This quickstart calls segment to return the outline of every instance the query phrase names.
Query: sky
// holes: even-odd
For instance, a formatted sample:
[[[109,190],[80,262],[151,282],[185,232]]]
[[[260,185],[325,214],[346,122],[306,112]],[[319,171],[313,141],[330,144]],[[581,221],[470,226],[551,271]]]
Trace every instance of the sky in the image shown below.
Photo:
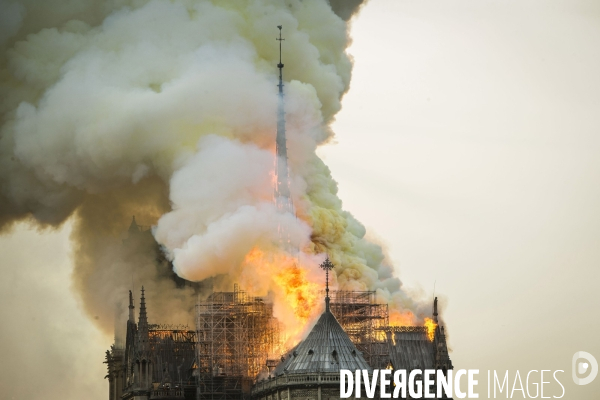
[[[440,297],[455,369],[481,369],[480,396],[485,399],[485,370],[511,371],[510,384],[516,371],[565,370],[559,377],[569,398],[596,400],[600,387],[600,379],[580,388],[571,382],[571,356],[577,351],[586,351],[600,357],[597,333],[600,328],[597,294],[600,256],[599,160],[600,130],[600,5],[593,2],[561,1],[421,1],[371,0],[352,23],[354,68],[351,85],[334,124],[335,140],[318,150],[339,185],[343,206],[367,226],[369,235],[384,244],[406,287],[419,294]],[[53,232],[22,224],[0,239],[0,265],[4,278],[0,282],[0,348],[3,363],[0,390],[11,398],[75,398],[104,399],[106,395],[104,352],[112,342],[88,320],[71,291],[72,250],[69,239],[71,223]],[[47,369],[39,354],[52,358],[55,368]],[[560,394],[560,390],[550,384],[550,394]]]
[[[600,9],[598,4],[580,2],[488,1],[379,1],[369,2],[352,26],[354,42],[349,51],[355,58],[352,83],[334,127],[338,141],[319,150],[339,184],[344,205],[382,241],[406,286],[432,294],[434,286],[445,308],[443,315],[448,327],[454,368],[509,371],[540,369],[562,369],[568,398],[594,399],[600,391],[600,382],[577,388],[570,379],[571,356],[579,350],[600,354],[597,332],[600,327],[597,292],[600,256],[599,159],[600,129]]]

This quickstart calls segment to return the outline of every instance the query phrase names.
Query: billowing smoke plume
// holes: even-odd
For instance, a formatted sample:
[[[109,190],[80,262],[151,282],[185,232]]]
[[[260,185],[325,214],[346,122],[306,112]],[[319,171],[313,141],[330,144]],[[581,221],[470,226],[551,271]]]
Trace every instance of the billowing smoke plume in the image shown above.
[[[0,224],[6,228],[19,219],[32,218],[42,225],[57,226],[74,214],[77,223],[72,237],[76,248],[75,285],[87,311],[101,321],[111,321],[115,305],[126,298],[127,288],[146,286],[151,320],[190,323],[189,312],[202,288],[228,289],[236,281],[258,293],[283,298],[297,315],[315,304],[304,297],[320,288],[323,279],[317,268],[327,252],[336,266],[334,285],[342,289],[377,290],[381,300],[390,302],[393,316],[415,323],[423,310],[404,292],[380,246],[364,239],[365,227],[342,208],[335,181],[314,150],[333,136],[328,126],[341,107],[340,102],[350,83],[352,61],[345,52],[349,42],[347,21],[362,2],[328,2],[324,0],[283,0],[221,1],[177,0],[47,1],[2,1],[0,32],[1,59]],[[274,154],[277,99],[275,66],[278,62],[277,25],[283,25],[283,52],[291,194],[297,215],[278,213],[273,204]],[[154,239],[163,247],[160,251],[148,233],[134,240],[123,235],[133,214],[141,225],[153,226]],[[277,231],[284,226],[300,254],[284,254],[277,244]],[[190,281],[203,281],[205,286],[181,285],[170,270],[170,260],[178,276]]]

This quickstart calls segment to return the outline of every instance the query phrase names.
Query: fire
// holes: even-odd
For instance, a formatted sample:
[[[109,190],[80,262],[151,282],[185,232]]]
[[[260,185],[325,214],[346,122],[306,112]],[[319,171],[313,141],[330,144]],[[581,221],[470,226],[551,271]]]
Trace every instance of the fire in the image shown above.
[[[425,318],[424,326],[427,328],[427,334],[430,341],[434,341],[435,331],[437,324],[433,320],[429,318]]]
[[[282,287],[285,293],[286,299],[294,311],[294,313],[301,321],[306,322],[309,318],[317,305],[319,285],[308,281],[306,276],[308,271],[295,265],[290,267],[286,267],[278,274],[274,276],[274,280]]]
[[[415,316],[411,311],[406,311],[390,310],[390,326],[413,326],[417,325]],[[425,317],[423,325],[427,330],[427,335],[429,340],[433,342],[435,335],[435,330],[437,326],[437,323],[433,321],[433,319]]]
[[[402,311],[395,309],[391,309],[389,317],[390,319],[390,326],[412,326],[416,325],[416,319],[414,314],[410,311],[406,310]]]
[[[293,346],[299,341],[308,322],[318,312],[321,301],[319,294],[322,284],[314,282],[309,279],[308,269],[299,263],[297,259],[276,250],[267,252],[255,246],[245,257],[244,263],[253,267],[252,272],[253,278],[259,281],[259,285],[251,285],[246,281],[246,285],[250,291],[256,290],[260,286],[267,289],[276,300],[276,316],[281,323],[283,336],[287,346]]]

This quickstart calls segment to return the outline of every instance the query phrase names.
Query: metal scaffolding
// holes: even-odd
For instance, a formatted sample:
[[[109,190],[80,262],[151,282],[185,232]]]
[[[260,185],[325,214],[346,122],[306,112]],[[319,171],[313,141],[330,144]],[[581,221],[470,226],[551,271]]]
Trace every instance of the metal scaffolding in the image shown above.
[[[244,291],[240,291],[235,284],[233,292],[216,292],[210,295],[206,301],[199,303],[196,307],[197,350],[199,400],[224,400],[249,398],[250,390],[260,372],[266,372],[268,356],[277,356],[276,352],[279,347],[279,324],[273,316],[272,304],[259,297],[251,297]]]
[[[357,348],[362,352],[365,359],[373,368],[378,369],[386,368],[389,362],[389,356],[384,329],[389,326],[389,318],[388,305],[376,303],[376,293],[372,291],[331,291],[330,296],[330,309]]]

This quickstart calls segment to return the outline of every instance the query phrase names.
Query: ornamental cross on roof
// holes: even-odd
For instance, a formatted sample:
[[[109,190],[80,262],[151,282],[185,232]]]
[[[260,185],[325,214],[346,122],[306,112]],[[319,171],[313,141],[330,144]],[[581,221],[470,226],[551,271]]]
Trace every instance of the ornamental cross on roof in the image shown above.
[[[319,267],[326,271],[326,312],[330,312],[329,303],[330,301],[329,296],[328,277],[329,271],[333,269],[334,267],[333,263],[329,260],[328,255],[326,259]]]

